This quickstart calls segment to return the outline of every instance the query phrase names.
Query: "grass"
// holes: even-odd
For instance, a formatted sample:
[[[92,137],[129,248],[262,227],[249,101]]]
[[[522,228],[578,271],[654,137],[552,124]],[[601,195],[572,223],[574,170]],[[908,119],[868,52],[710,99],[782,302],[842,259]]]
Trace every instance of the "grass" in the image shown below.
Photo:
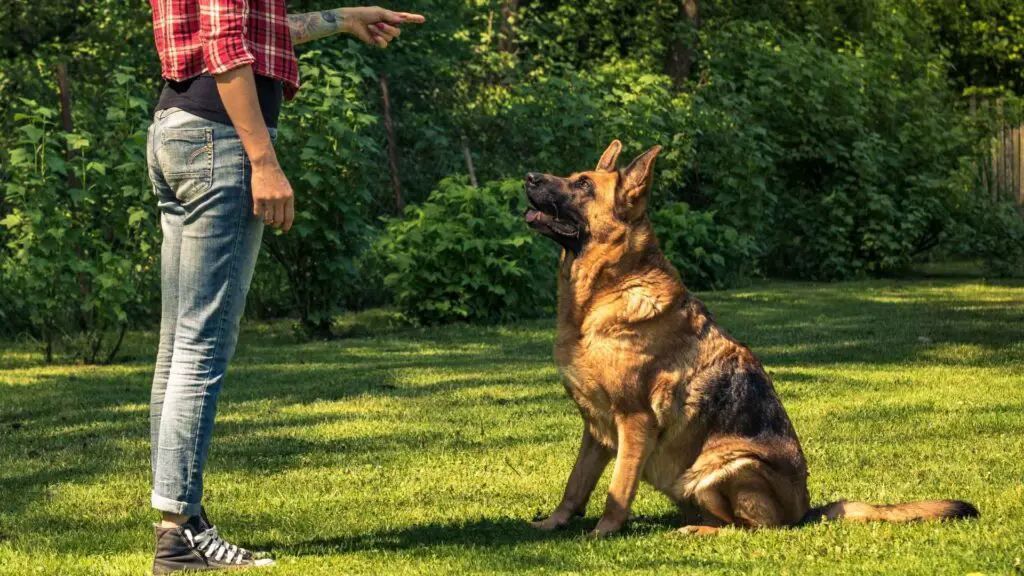
[[[551,359],[552,321],[488,328],[458,327],[400,330],[327,343],[295,343],[286,325],[248,325],[224,393],[207,478],[207,505],[225,534],[243,544],[275,550],[280,564],[269,575],[420,573],[844,573],[1022,573],[1024,535],[1024,283],[989,284],[949,280],[828,285],[774,283],[704,296],[719,320],[765,360],[802,439],[811,470],[810,491],[815,504],[845,498],[882,502],[952,496],[976,503],[983,515],[978,521],[900,525],[829,523],[787,530],[748,532],[734,530],[710,539],[678,537],[672,505],[648,487],[642,488],[634,508],[635,519],[623,536],[597,542],[582,537],[600,514],[607,472],[586,517],[555,536],[537,533],[524,522],[556,505],[574,457],[580,425],[576,409],[563,394]],[[154,335],[137,333],[130,340],[127,363],[111,367],[45,366],[24,347],[10,345],[0,356],[0,574],[141,574],[149,568],[154,514],[148,507],[148,395]]]

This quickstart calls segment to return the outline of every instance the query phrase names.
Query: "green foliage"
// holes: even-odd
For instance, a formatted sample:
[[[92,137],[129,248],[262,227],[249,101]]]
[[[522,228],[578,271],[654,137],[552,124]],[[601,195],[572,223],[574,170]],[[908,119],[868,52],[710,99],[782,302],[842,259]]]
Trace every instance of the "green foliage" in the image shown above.
[[[1012,92],[1021,92],[1023,4],[1015,1],[927,2],[920,0],[797,0],[769,3],[741,0],[697,0],[700,18],[689,19],[680,1],[406,0],[399,8],[428,14],[429,24],[410,29],[385,52],[334,39],[300,47],[304,88],[283,110],[277,152],[296,190],[298,220],[290,235],[268,233],[248,311],[260,317],[298,316],[306,333],[326,334],[336,313],[391,301],[395,263],[381,236],[380,216],[396,213],[385,158],[379,80],[388,76],[404,202],[424,210],[430,195],[458,187],[450,177],[467,171],[464,154],[468,149],[480,181],[500,181],[532,171],[566,174],[591,167],[607,142],[619,137],[633,154],[653,144],[663,144],[651,207],[689,283],[714,288],[738,282],[748,273],[826,280],[899,273],[934,248],[989,260],[992,271],[1013,272],[1015,235],[1020,225],[1014,211],[982,202],[978,173],[996,126],[993,106],[971,123],[961,94],[1003,94],[1005,122]],[[72,342],[83,359],[107,329],[154,320],[157,307],[154,201],[147,193],[140,135],[160,83],[147,3],[104,0],[79,4],[12,0],[0,8],[0,206],[1,330]],[[428,321],[503,318],[474,308],[479,287],[473,285]],[[74,134],[61,134],[53,69],[60,61],[68,64]],[[689,76],[670,70],[681,49],[687,52]],[[321,9],[313,0],[294,0],[290,12]],[[71,164],[64,160],[69,137],[81,149]],[[456,221],[430,224],[454,239]],[[81,180],[73,186],[57,161]],[[429,300],[441,308],[443,290]],[[526,231],[517,221],[512,236]]]
[[[283,109],[276,147],[281,150],[280,161],[293,186],[296,198],[296,217],[291,233],[269,235],[266,245],[273,257],[285,269],[289,290],[302,323],[308,332],[323,335],[329,334],[331,318],[360,296],[360,276],[355,262],[369,245],[373,232],[368,213],[373,200],[372,187],[382,182],[375,168],[381,164],[381,150],[372,132],[378,129],[377,117],[368,111],[362,91],[363,81],[374,76],[356,51],[328,50],[305,52],[300,62],[304,86],[298,97]]]
[[[998,276],[1013,277],[1024,277],[1024,217],[1019,206],[1008,203],[1001,203],[989,208],[984,216],[975,220],[979,223],[976,237],[970,253],[982,256],[989,272]]]
[[[972,521],[889,523],[828,522],[785,529],[732,529],[712,538],[691,538],[672,533],[685,519],[674,503],[643,482],[634,501],[632,522],[624,535],[596,542],[585,538],[604,510],[608,470],[585,511],[563,534],[539,534],[527,521],[557,506],[579,445],[580,415],[560,386],[552,357],[555,323],[549,319],[495,327],[455,325],[394,331],[387,315],[345,314],[337,328],[368,335],[338,342],[295,342],[286,323],[244,323],[232,381],[222,398],[206,487],[213,519],[230,525],[232,538],[260,544],[283,558],[271,571],[239,572],[237,576],[431,575],[530,576],[756,575],[901,576],[985,574],[1015,576],[1024,528],[1024,455],[1020,408],[1024,403],[1024,282],[914,281],[898,280],[829,285],[768,282],[736,291],[700,295],[728,333],[751,346],[764,362],[808,455],[811,505],[847,498],[880,503],[951,497],[974,502],[984,516]],[[146,528],[154,516],[143,501],[150,488],[146,366],[90,368],[38,366],[38,355],[16,344],[0,341],[0,475],[3,575],[138,576],[151,570],[152,552]],[[155,332],[132,333],[124,354],[148,358],[157,344]]]
[[[994,201],[984,198],[970,198],[965,209],[966,215],[963,222],[953,232],[949,240],[944,243],[945,249],[940,255],[980,260],[985,273],[1002,277],[1024,277],[1024,215],[1021,208],[1013,203],[1004,201]]]
[[[966,93],[998,94],[1008,92],[1024,95],[1024,4],[1016,0],[975,0],[970,2],[926,2],[922,3],[931,16],[933,32],[938,42],[949,50],[952,66],[950,72]]]
[[[549,241],[531,232],[524,224],[522,216],[526,204],[521,181],[513,180],[490,183],[479,189],[471,187],[462,179],[445,179],[424,203],[406,208],[405,220],[391,220],[381,246],[393,271],[385,280],[394,295],[395,305],[410,319],[427,324],[457,321],[504,321],[540,315],[551,311],[555,293],[554,274],[557,264],[554,250]]]
[[[906,61],[911,55],[892,56],[880,49],[830,50],[815,40],[798,38],[765,25],[738,24],[721,28],[707,38],[706,87],[694,96],[695,165],[682,197],[701,207],[712,206],[724,222],[753,235],[763,250],[766,270],[771,274],[828,280],[902,271],[918,253],[933,246],[955,216],[957,198],[949,182],[971,150],[963,116],[956,113],[940,59],[921,58],[911,66]],[[901,38],[897,32],[891,32],[889,45],[898,45]]]
[[[670,202],[650,216],[663,252],[679,270],[685,284],[692,289],[702,290],[727,288],[748,279],[754,272],[757,255],[755,243],[749,235],[740,233],[733,227],[717,223],[713,213],[693,210],[684,202]]]
[[[101,91],[101,119],[82,118],[72,133],[62,131],[56,109],[28,99],[20,99],[13,117],[17,135],[8,151],[7,180],[3,188],[5,257],[2,262],[2,294],[11,323],[44,340],[48,356],[52,356],[54,342],[67,341],[71,356],[89,363],[112,359],[120,343],[119,337],[103,342],[109,330],[124,330],[130,318],[146,311],[153,291],[152,273],[158,245],[152,195],[144,172],[149,100],[124,69],[114,69],[111,82]]]
[[[654,144],[670,142],[689,113],[689,96],[672,92],[669,77],[648,72],[635,62],[622,62],[615,64],[599,65],[590,70],[575,71],[564,68],[555,73],[535,71],[526,82],[503,89],[495,89],[492,97],[481,110],[477,119],[478,132],[473,141],[474,148],[486,160],[480,169],[488,179],[539,170],[563,175],[592,168],[600,153],[611,140],[618,138],[637,152]],[[658,159],[663,180],[659,179],[659,187],[673,186],[671,169],[679,163],[678,150],[674,146]],[[518,126],[515,130],[504,129],[507,125]]]

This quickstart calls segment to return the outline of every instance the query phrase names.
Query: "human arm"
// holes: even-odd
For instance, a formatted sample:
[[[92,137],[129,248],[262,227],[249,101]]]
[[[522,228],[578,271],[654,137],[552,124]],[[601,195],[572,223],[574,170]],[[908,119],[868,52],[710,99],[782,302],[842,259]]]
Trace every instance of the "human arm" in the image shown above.
[[[291,227],[294,220],[294,193],[280,166],[258,100],[254,75],[250,64],[215,75],[219,94],[225,108],[240,139],[252,166],[251,184],[254,214],[263,218],[265,223],[287,232]]]
[[[297,45],[341,33],[351,34],[365,43],[384,48],[401,33],[400,25],[407,23],[422,23],[426,20],[422,15],[391,11],[378,7],[351,7],[289,15],[288,19],[293,43]]]
[[[254,214],[263,218],[266,224],[288,231],[294,219],[294,203],[292,190],[278,163],[268,129],[262,115],[257,95],[252,65],[257,60],[248,46],[245,33],[250,5],[248,0],[201,0],[200,15],[200,29],[203,39],[203,60],[208,71],[216,79],[218,92],[252,166],[251,185]]]

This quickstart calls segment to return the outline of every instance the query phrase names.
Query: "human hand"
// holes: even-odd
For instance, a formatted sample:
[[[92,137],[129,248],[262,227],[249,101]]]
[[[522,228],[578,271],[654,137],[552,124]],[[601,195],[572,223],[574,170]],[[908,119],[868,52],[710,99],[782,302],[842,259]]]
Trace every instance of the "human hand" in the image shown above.
[[[291,186],[277,161],[263,164],[253,163],[253,169],[251,181],[254,215],[263,219],[265,224],[286,232],[290,230],[294,220],[294,194]]]
[[[367,44],[385,48],[396,38],[401,34],[400,25],[408,23],[419,24],[427,21],[423,15],[400,12],[396,12],[375,6],[373,7],[363,7],[349,8],[342,10],[345,18],[344,30]]]

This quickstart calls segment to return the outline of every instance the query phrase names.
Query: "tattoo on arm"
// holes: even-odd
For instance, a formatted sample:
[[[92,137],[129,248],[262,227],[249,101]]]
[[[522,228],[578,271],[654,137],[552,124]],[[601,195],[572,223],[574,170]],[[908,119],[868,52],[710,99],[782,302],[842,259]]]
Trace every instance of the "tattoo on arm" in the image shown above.
[[[288,15],[288,21],[293,44],[300,44],[340,33],[343,29],[345,18],[340,9],[322,11]]]

